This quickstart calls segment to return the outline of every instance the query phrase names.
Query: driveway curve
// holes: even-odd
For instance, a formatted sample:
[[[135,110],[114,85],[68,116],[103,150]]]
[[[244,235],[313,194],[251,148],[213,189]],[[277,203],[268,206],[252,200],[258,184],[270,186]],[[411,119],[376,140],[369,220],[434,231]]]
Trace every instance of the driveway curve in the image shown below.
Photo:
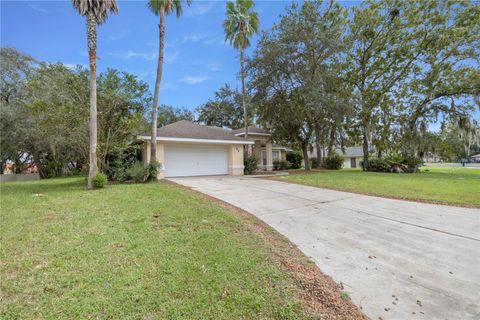
[[[252,213],[284,235],[316,263],[321,270],[343,285],[347,293],[370,319],[480,319],[480,210],[427,204],[368,196],[255,178],[218,176],[220,177],[200,177],[174,178],[170,180],[219,199]]]

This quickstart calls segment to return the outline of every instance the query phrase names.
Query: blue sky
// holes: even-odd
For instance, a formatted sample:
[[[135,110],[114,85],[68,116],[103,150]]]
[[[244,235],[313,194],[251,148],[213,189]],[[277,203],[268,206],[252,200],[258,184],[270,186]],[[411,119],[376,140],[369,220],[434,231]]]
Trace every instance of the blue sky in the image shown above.
[[[206,102],[220,86],[227,82],[237,88],[241,85],[237,78],[239,67],[237,52],[224,40],[222,24],[225,14],[225,1],[193,1],[191,7],[185,9],[183,14],[178,20],[174,15],[167,18],[166,31],[165,63],[160,95],[160,103],[192,109]],[[7,1],[1,0],[1,45],[14,47],[42,61],[59,62],[69,65],[88,65],[84,17],[79,16],[68,1]],[[155,77],[158,46],[158,18],[147,9],[146,1],[118,1],[119,14],[110,16],[107,22],[98,28],[98,70],[102,71],[109,67],[132,73],[149,83],[152,91]],[[260,26],[262,30],[270,28],[291,1],[257,1],[255,6],[260,18]],[[255,37],[247,54],[253,50],[257,37]]]

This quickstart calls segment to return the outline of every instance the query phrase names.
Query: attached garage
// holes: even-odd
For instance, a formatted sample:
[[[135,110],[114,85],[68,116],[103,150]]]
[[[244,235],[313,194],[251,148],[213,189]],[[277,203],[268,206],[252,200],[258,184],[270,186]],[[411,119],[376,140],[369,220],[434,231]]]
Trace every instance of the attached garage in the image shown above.
[[[224,145],[185,144],[164,144],[164,151],[165,155],[164,160],[164,172],[165,177],[195,176],[214,175],[224,175],[228,174],[228,147]]]
[[[244,145],[253,143],[236,136],[229,130],[217,127],[205,126],[182,120],[157,129],[157,150],[156,152],[157,162],[161,164],[161,168],[158,178],[171,177],[194,176],[223,175],[243,175],[243,163]],[[145,163],[150,163],[150,136],[146,135],[142,135],[137,138],[142,141],[144,146],[142,158]]]

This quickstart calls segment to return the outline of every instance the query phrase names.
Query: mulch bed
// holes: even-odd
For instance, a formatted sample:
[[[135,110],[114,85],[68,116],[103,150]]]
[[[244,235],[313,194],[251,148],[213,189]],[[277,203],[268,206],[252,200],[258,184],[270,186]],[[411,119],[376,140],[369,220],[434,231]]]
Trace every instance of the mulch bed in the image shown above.
[[[178,187],[192,191],[200,195],[209,203],[214,202],[240,217],[244,223],[247,230],[259,236],[264,246],[267,250],[272,261],[283,270],[287,272],[297,285],[295,294],[305,312],[316,319],[336,320],[341,319],[355,320],[360,319],[368,319],[352,302],[341,297],[343,286],[337,283],[330,277],[322,273],[315,263],[308,258],[293,244],[288,239],[277,232],[265,223],[246,211],[218,199],[204,194],[187,187],[176,184],[172,182],[168,182]]]

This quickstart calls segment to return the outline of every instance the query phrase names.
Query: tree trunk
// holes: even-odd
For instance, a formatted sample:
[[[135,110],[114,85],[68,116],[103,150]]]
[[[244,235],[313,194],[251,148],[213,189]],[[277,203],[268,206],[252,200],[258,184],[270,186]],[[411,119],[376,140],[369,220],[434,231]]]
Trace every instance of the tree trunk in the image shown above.
[[[89,53],[90,79],[89,87],[90,91],[90,108],[89,131],[90,134],[89,139],[89,173],[87,183],[87,189],[93,189],[93,178],[98,173],[97,158],[97,104],[96,81],[96,21],[93,13],[89,13],[87,16],[87,38]]]
[[[335,137],[336,129],[335,125],[332,124],[332,126],[330,130],[329,140],[328,149],[328,154],[329,156],[332,152],[335,142]]]
[[[245,100],[245,95],[244,66],[244,51],[242,47],[240,47],[240,56],[241,74],[242,94],[242,103],[244,114],[244,116],[245,140],[248,140],[248,129],[247,110]],[[251,154],[251,150],[250,146],[247,146],[248,153],[249,155]]]
[[[368,129],[365,125],[363,128],[363,154],[364,152],[363,159],[363,170],[366,171],[368,167],[369,163],[369,159],[368,155],[369,147],[368,133]]]
[[[163,6],[160,10],[159,35],[159,48],[157,68],[157,72],[155,84],[153,104],[152,111],[152,121],[151,144],[151,152],[150,163],[151,163],[157,160],[156,151],[157,142],[156,144],[157,132],[158,108],[158,101],[160,86],[162,75],[163,70],[164,50],[165,23],[165,12]]]
[[[320,168],[322,167],[322,146],[318,139],[317,138],[316,144],[317,162],[317,167]]]
[[[308,171],[310,170],[310,166],[308,154],[308,145],[307,143],[303,143],[302,145],[302,149],[304,158],[304,162],[305,170]]]

